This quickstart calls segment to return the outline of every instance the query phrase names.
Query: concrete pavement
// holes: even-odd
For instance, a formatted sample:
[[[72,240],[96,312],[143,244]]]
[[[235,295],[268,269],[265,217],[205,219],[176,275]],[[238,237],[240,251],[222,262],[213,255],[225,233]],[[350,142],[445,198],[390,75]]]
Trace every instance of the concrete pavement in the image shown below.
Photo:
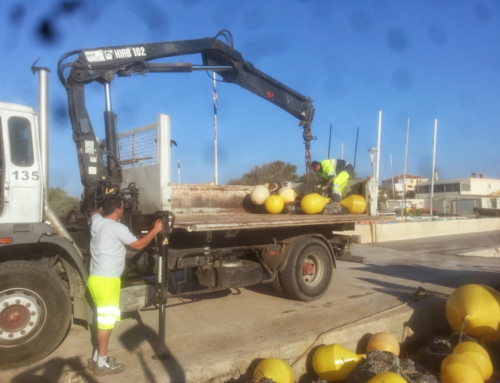
[[[479,283],[499,287],[500,260],[490,257],[475,257],[458,255],[500,244],[500,231],[416,240],[387,242],[370,245],[354,245],[353,255],[367,257],[364,264],[338,262],[331,287],[324,297],[314,302],[296,302],[274,295],[268,286],[261,285],[239,290],[226,290],[189,299],[170,299],[167,311],[167,347],[172,356],[169,360],[159,361],[151,358],[158,346],[157,333],[158,311],[152,308],[124,316],[112,336],[109,354],[126,363],[128,369],[120,375],[97,378],[83,369],[91,354],[90,332],[80,325],[74,325],[63,343],[56,351],[36,365],[2,372],[0,382],[166,382],[243,382],[251,379],[253,368],[261,358],[276,357],[287,360],[293,366],[297,382],[308,370],[310,350],[323,343],[340,343],[354,351],[366,334],[382,331],[392,332],[399,340],[410,341],[443,331],[449,331],[444,314],[445,296],[464,283]],[[412,294],[420,285],[431,295],[418,301],[412,300]],[[304,377],[301,382],[311,381]]]

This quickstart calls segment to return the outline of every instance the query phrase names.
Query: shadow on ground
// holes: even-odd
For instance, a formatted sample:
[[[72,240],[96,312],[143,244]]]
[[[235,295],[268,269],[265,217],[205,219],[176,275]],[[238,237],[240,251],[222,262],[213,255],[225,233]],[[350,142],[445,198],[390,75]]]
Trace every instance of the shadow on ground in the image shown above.
[[[145,359],[150,359],[155,355],[159,354],[160,342],[166,341],[159,339],[158,333],[150,327],[144,324],[138,312],[133,312],[129,317],[137,321],[136,325],[132,327],[120,336],[120,341],[128,351],[136,355],[144,374],[144,378],[143,382],[156,382],[155,376]],[[165,345],[166,354],[164,355],[165,359],[161,360],[162,366],[172,382],[185,382],[186,378],[184,370],[176,358]],[[145,355],[139,346],[146,341],[151,349],[151,355]]]
[[[75,381],[79,382],[96,383],[98,382],[90,371],[86,370],[78,358],[56,358],[16,375],[11,381],[11,383],[45,383],[64,382],[68,381],[71,382]]]

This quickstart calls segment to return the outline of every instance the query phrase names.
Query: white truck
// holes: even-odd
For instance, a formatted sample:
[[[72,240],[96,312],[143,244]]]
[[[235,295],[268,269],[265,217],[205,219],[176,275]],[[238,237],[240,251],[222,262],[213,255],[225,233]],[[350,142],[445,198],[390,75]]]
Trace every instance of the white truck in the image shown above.
[[[164,230],[152,244],[140,252],[127,251],[126,279],[155,275],[157,280],[128,287],[125,279],[120,304],[122,311],[136,310],[154,303],[159,304],[159,357],[165,357],[164,331],[165,325],[165,305],[168,297],[199,294],[219,289],[269,283],[279,287],[288,298],[306,301],[319,299],[329,287],[336,259],[351,259],[349,237],[332,233],[353,229],[355,222],[379,219],[365,214],[353,215],[255,214],[247,197],[252,188],[246,186],[184,185],[170,183],[170,140],[169,117],[160,114],[157,123],[117,135],[114,114],[111,108],[110,84],[115,77],[148,72],[188,72],[194,70],[218,71],[225,81],[236,83],[277,105],[300,119],[308,159],[311,138],[312,101],[257,70],[232,47],[232,40],[228,31],[222,31],[213,38],[74,51],[62,56],[58,64],[59,77],[68,92],[68,105],[84,191],[79,211],[73,211],[63,223],[48,206],[48,68],[31,68],[38,72],[40,85],[38,117],[30,107],[0,102],[0,369],[7,369],[36,362],[51,353],[62,341],[74,319],[92,322],[92,308],[86,294],[89,254],[89,212],[98,208],[103,198],[111,194],[119,194],[125,197],[127,211],[122,221],[138,236],[149,230],[153,220],[159,217],[164,221]],[[103,84],[106,97],[105,126],[105,147],[96,138],[85,108],[84,86],[94,80]],[[201,52],[204,65],[156,63],[148,62],[157,58]],[[126,146],[144,140],[155,153],[144,155],[135,149],[125,154]],[[192,274],[201,290],[185,292],[180,287]],[[352,184],[352,192],[362,193],[369,199],[365,181]],[[77,60],[66,65],[65,59],[76,54]],[[221,42],[218,36],[225,36],[230,45]],[[71,68],[68,76],[63,75],[66,68]],[[174,278],[174,272],[182,274],[181,278]]]

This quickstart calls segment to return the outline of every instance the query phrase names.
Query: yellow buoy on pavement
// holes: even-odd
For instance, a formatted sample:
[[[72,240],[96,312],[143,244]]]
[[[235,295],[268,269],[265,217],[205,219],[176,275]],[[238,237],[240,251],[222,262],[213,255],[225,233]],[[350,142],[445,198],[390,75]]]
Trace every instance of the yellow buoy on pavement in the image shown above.
[[[470,357],[466,355],[453,353],[447,356],[443,361],[441,365],[441,379],[442,383],[484,383],[479,367],[475,361]]]
[[[493,368],[492,364],[491,359],[488,353],[482,346],[477,343],[469,341],[466,341],[459,344],[454,348],[453,353],[457,353],[469,356],[478,364],[483,380],[487,380],[492,376],[493,372]]]
[[[449,323],[453,330],[457,332],[461,331],[462,322],[465,322],[464,331],[468,334],[483,339],[487,343],[500,340],[499,323],[500,325],[500,293],[490,287],[476,284],[471,284],[462,286],[455,290],[448,299],[446,305],[446,316]]]
[[[407,383],[407,381],[403,378],[397,374],[392,372],[383,372],[378,374],[367,382],[368,383]]]
[[[331,200],[322,196],[316,193],[312,193],[305,196],[301,201],[301,207],[303,211],[307,214],[316,214],[321,212],[326,204]]]
[[[382,351],[386,351],[391,352],[397,356],[399,356],[400,351],[400,347],[398,342],[394,336],[386,332],[379,332],[374,334],[369,338],[367,346],[367,353],[376,349]]]
[[[351,195],[346,198],[342,200],[341,200],[340,204],[348,209],[349,214],[361,214],[365,212],[366,208],[366,202],[364,197],[359,195]]]
[[[274,214],[280,214],[284,207],[284,202],[282,198],[280,196],[276,195],[271,195],[266,199],[265,204],[266,209],[269,213]]]
[[[275,358],[268,358],[261,361],[254,370],[253,379],[257,381],[262,378],[272,379],[277,383],[294,383],[294,374],[292,369],[289,364],[285,361],[281,359]]]
[[[312,362],[314,370],[319,377],[328,381],[344,380],[349,374],[364,357],[366,355],[358,355],[345,348],[339,344],[333,344],[331,345],[324,345],[318,348],[314,353]]]

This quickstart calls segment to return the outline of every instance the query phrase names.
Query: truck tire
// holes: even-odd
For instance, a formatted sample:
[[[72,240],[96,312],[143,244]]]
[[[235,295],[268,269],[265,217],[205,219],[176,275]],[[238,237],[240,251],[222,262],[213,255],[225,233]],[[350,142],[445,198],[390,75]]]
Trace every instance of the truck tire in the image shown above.
[[[301,301],[311,301],[316,300],[323,296],[328,289],[332,278],[332,260],[329,252],[327,248],[319,239],[309,237],[301,240],[290,249],[286,266],[279,274],[280,285],[283,291],[289,298]]]
[[[21,261],[0,263],[0,370],[13,368],[34,363],[49,355],[60,343],[68,332],[71,320],[71,301],[68,289],[62,279],[52,270],[43,265],[31,262]]]

